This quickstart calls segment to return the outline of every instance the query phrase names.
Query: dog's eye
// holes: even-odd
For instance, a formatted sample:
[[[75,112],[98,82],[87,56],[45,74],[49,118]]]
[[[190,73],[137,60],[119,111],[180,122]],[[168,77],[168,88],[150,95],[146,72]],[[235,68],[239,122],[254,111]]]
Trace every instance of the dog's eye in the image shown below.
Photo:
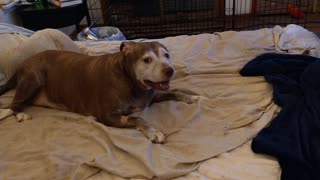
[[[144,57],[144,62],[148,64],[149,63],[151,63],[152,59],[149,57],[145,58]]]
[[[164,55],[168,60],[170,56],[168,53],[165,53]]]

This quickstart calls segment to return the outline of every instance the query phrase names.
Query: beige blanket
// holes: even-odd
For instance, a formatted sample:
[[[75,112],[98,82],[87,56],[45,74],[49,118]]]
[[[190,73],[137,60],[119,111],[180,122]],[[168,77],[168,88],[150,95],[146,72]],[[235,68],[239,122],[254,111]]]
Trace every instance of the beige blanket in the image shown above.
[[[253,32],[227,32],[215,34],[205,34],[193,36],[186,36],[172,37],[158,40],[167,46],[172,55],[174,65],[177,70],[176,77],[172,83],[172,88],[191,94],[200,96],[199,102],[191,105],[180,102],[170,101],[155,104],[138,114],[149,121],[154,126],[168,135],[167,144],[153,144],[139,132],[133,129],[122,129],[107,127],[78,114],[37,107],[31,107],[25,110],[32,115],[33,119],[19,124],[13,116],[0,121],[0,179],[85,179],[93,176],[102,171],[124,177],[133,178],[151,178],[168,179],[186,174],[198,168],[201,162],[242,145],[256,135],[259,130],[267,125],[279,108],[272,102],[272,86],[266,83],[263,77],[241,77],[238,73],[242,66],[255,56],[264,52],[274,51],[274,42],[271,29],[264,29]],[[120,42],[83,42],[77,44],[89,54],[95,55],[110,52],[118,51]],[[1,98],[1,103],[8,104],[14,92],[10,92]]]

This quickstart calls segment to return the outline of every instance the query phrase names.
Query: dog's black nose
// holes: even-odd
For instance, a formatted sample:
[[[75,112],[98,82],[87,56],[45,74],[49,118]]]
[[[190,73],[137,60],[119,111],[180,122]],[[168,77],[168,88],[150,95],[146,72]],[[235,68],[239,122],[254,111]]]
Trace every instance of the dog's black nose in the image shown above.
[[[171,77],[172,77],[174,73],[174,69],[171,67],[167,67],[169,68],[165,68],[165,72],[164,72],[166,76],[170,78]]]

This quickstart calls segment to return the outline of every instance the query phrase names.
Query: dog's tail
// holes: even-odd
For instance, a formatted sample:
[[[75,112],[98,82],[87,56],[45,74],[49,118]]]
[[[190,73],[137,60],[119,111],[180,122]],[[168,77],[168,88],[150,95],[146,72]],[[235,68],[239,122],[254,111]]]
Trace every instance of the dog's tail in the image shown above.
[[[0,87],[0,95],[2,95],[8,91],[14,88],[15,88],[17,82],[17,78],[16,74],[12,76],[8,81],[8,82]]]

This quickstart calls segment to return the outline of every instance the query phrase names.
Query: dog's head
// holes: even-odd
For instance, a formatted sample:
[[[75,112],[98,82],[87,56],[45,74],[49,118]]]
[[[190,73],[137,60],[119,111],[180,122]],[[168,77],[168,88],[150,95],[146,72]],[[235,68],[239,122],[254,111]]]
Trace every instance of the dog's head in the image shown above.
[[[152,89],[164,91],[169,89],[169,85],[170,81],[173,77],[175,72],[173,66],[172,68],[171,62],[170,55],[166,47],[158,42],[123,42],[120,47],[120,49],[125,55],[127,63],[131,64],[132,70],[134,73],[137,80],[148,89]]]

